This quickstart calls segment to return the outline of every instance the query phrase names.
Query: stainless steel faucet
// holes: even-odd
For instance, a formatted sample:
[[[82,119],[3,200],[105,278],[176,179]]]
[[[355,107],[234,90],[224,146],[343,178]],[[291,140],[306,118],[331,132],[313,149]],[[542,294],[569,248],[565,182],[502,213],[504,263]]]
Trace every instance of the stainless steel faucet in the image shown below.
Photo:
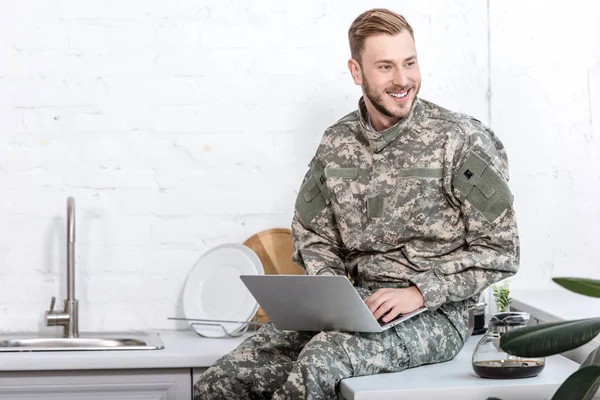
[[[63,337],[71,338],[79,336],[78,319],[78,302],[75,297],[75,274],[74,267],[75,259],[74,255],[75,251],[75,201],[73,197],[67,198],[67,297],[64,302],[64,310],[54,311],[55,299],[54,295],[51,300],[50,309],[45,314],[45,322],[47,326],[63,326],[64,330]]]

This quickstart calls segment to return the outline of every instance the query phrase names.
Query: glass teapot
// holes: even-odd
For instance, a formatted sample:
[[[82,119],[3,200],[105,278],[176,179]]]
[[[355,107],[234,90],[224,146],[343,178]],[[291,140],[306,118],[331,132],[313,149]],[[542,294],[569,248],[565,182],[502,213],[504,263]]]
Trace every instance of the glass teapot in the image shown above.
[[[524,378],[536,376],[544,370],[545,362],[545,358],[527,357],[522,357],[509,354],[503,351],[500,347],[500,337],[506,332],[526,326],[530,317],[529,313],[519,312],[505,312],[492,315],[488,323],[488,331],[479,342],[474,351],[472,358],[472,364],[474,372],[481,377],[486,378]]]

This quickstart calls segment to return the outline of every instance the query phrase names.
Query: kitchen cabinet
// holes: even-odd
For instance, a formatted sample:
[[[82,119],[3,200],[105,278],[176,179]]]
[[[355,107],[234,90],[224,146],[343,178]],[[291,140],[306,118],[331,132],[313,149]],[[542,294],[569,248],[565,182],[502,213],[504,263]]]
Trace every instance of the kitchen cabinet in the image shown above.
[[[219,338],[209,339],[200,337],[191,330],[159,332],[165,348],[160,350],[136,350],[102,351],[0,352],[0,400],[83,399],[172,400],[192,400],[193,385],[204,371],[218,359],[238,346],[249,334],[236,338]],[[0,336],[0,340],[14,338],[16,334],[7,333]]]
[[[94,399],[137,400],[190,400],[192,396],[192,376],[190,367],[176,369],[117,370],[20,371],[16,372],[0,372],[0,399],[7,400],[42,400]]]

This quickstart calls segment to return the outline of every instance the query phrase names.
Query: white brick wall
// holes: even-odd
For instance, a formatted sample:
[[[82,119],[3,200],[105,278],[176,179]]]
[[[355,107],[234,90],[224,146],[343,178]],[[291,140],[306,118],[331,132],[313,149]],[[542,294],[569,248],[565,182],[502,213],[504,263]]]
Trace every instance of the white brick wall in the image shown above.
[[[355,108],[360,91],[354,86],[346,69],[348,25],[360,12],[373,6],[373,2],[330,0],[264,2],[260,0],[95,1],[63,0],[3,1],[0,7],[0,301],[0,331],[39,330],[51,296],[65,298],[65,200],[74,195],[77,208],[76,291],[80,301],[81,331],[179,328],[187,325],[165,320],[181,313],[180,295],[187,274],[204,251],[217,244],[242,241],[261,229],[289,226],[297,187],[325,127]],[[539,285],[549,284],[548,266],[560,271],[575,266],[588,273],[599,260],[593,249],[599,229],[586,222],[600,213],[592,196],[598,193],[598,120],[593,127],[586,116],[599,107],[600,93],[585,82],[585,72],[598,85],[599,35],[591,30],[600,13],[592,0],[569,4],[583,18],[563,21],[565,30],[538,17],[541,8],[557,19],[560,7],[528,0],[529,8],[492,0],[489,25],[487,4],[478,0],[401,2],[388,0],[378,3],[404,13],[415,28],[424,82],[422,97],[489,122],[488,81],[492,81],[492,124],[508,146],[523,236],[524,276],[538,278]],[[578,74],[568,74],[574,64]]]
[[[492,126],[502,135],[511,155],[512,186],[517,196],[516,203],[522,240],[522,270],[514,284],[524,287],[541,287],[550,285],[551,276],[581,276],[600,279],[600,257],[597,250],[600,233],[600,204],[597,200],[600,192],[600,81],[592,78],[600,75],[600,29],[597,22],[600,18],[600,2],[593,0],[583,0],[566,3],[529,0],[524,2],[508,1],[491,1],[491,38]]]

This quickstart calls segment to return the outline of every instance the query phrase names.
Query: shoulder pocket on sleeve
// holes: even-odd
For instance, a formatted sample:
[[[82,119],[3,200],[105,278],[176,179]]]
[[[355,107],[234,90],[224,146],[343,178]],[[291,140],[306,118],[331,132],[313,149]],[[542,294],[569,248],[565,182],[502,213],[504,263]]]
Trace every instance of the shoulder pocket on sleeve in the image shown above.
[[[299,191],[295,205],[297,211],[302,223],[308,225],[319,212],[325,208],[327,204],[319,186],[316,181],[314,175],[311,174],[307,180],[302,185]]]
[[[453,182],[454,187],[458,190],[461,195],[461,201],[467,200],[490,222],[494,221],[508,208],[513,204],[513,196],[506,181],[490,162],[485,160],[477,154],[472,153],[454,177]]]

